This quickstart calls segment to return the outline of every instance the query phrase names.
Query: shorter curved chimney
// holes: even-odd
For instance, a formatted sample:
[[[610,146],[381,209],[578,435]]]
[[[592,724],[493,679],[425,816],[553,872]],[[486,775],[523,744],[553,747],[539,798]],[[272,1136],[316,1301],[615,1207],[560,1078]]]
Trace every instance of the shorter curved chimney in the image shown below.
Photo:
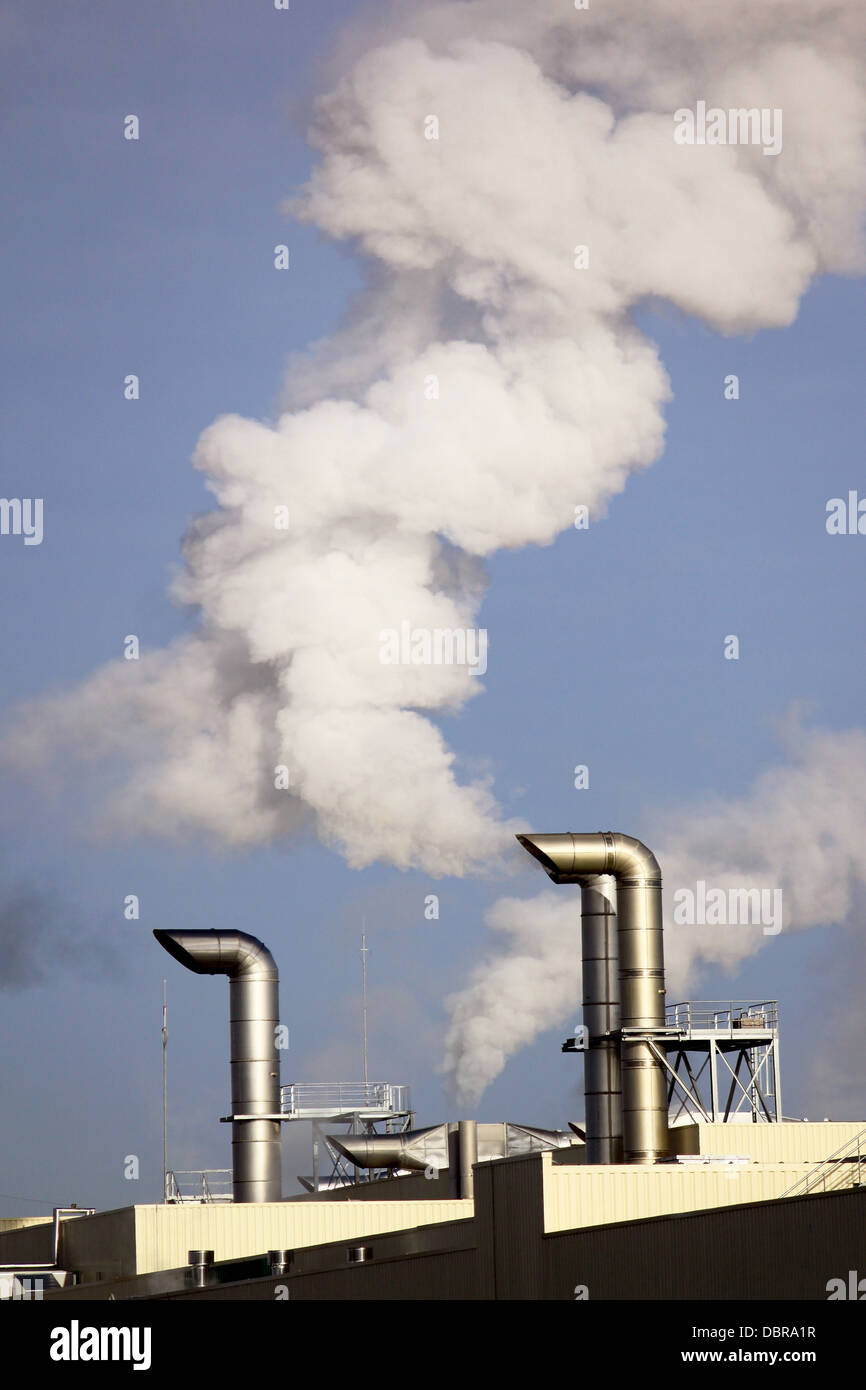
[[[280,1114],[280,1059],[277,1045],[279,977],[276,964],[269,950],[257,938],[240,931],[195,930],[154,930],[154,937],[175,959],[196,974],[227,974],[230,982],[230,1009],[233,1199],[237,1203],[282,1201],[280,1121],[265,1117]]]

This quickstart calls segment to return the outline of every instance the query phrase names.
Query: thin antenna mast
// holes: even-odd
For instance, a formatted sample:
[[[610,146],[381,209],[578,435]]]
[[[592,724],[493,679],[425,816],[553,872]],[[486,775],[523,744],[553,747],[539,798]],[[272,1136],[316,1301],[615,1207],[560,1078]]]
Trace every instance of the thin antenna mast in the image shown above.
[[[366,961],[367,951],[365,930],[362,930],[362,942],[361,949],[363,993],[363,1066],[365,1093],[365,1102],[368,1083],[367,1027],[367,970]],[[365,928],[365,919],[362,919],[362,928]]]
[[[163,1002],[161,1035],[163,1052],[163,1194],[162,1199],[164,1203],[167,1199],[167,1040],[168,1036],[167,1027],[167,982],[163,980]]]

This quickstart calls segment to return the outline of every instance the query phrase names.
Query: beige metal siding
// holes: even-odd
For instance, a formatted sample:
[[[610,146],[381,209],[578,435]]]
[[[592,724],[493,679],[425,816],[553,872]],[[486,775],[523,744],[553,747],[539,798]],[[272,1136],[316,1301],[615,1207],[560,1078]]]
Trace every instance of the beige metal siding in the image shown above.
[[[504,1226],[516,1222],[529,1231],[527,1248],[511,1250],[511,1266],[498,1284],[482,1273],[477,1223],[467,1220],[371,1237],[372,1261],[356,1266],[346,1265],[344,1244],[299,1250],[288,1275],[193,1290],[173,1276],[154,1273],[140,1282],[92,1285],[46,1295],[48,1300],[148,1297],[275,1301],[277,1285],[289,1284],[290,1307],[304,1299],[386,1300],[467,1298],[562,1299],[573,1303],[575,1284],[586,1284],[591,1301],[582,1316],[592,1334],[592,1305],[597,1300],[747,1299],[752,1300],[826,1300],[828,1279],[863,1269],[862,1257],[866,1244],[866,1191],[853,1191],[736,1206],[542,1235],[538,1216],[519,1208],[528,1202],[538,1213],[539,1200],[515,1178],[496,1191],[497,1221],[492,1225],[487,1212],[488,1247],[496,1246]],[[493,1189],[488,1172],[478,1209],[481,1215]],[[495,1252],[489,1248],[484,1265],[492,1270]],[[791,1315],[789,1324],[809,1320]]]
[[[554,1166],[548,1153],[542,1156],[544,1179],[544,1229],[547,1233],[777,1198],[813,1169],[811,1164],[690,1165],[624,1166]]]
[[[51,1223],[53,1228],[53,1218],[50,1216],[39,1216],[35,1217],[22,1217],[0,1218],[0,1235],[9,1231],[28,1228],[32,1226]]]
[[[471,1217],[475,1206],[470,1200],[432,1200],[424,1201],[335,1202],[327,1201],[269,1204],[141,1206],[135,1208],[137,1273],[181,1267],[187,1263],[188,1251],[195,1248],[213,1249],[216,1262],[264,1253],[273,1248],[293,1249]]]
[[[864,1127],[863,1121],[857,1122],[730,1124],[720,1123],[673,1127],[670,1132],[678,1153],[725,1154],[743,1154],[763,1163],[813,1163],[822,1161],[855,1137]]]

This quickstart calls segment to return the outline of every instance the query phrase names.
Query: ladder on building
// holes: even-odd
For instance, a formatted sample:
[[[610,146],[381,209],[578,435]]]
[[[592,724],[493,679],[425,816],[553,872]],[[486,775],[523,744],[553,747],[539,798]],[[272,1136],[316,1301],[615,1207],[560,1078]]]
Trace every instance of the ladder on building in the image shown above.
[[[780,1197],[803,1196],[817,1189],[823,1192],[844,1188],[855,1188],[863,1185],[863,1166],[866,1162],[866,1127],[821,1163],[811,1172],[784,1192]]]

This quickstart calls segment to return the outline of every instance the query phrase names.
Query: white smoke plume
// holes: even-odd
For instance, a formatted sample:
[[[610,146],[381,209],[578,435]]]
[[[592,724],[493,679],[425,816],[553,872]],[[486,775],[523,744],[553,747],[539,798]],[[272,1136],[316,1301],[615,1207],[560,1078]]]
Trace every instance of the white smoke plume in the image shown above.
[[[476,627],[484,584],[481,562],[499,548],[550,543],[584,504],[593,516],[661,451],[667,380],[654,347],[630,324],[630,309],[650,297],[663,299],[726,333],[789,324],[813,275],[862,266],[858,228],[864,200],[864,10],[859,0],[769,0],[735,10],[698,0],[609,0],[580,12],[557,0],[399,5],[382,25],[354,35],[336,87],[317,104],[311,140],[322,156],[309,185],[290,203],[295,214],[358,249],[369,267],[369,287],[343,330],[293,365],[284,411],[273,424],[223,416],[203,432],[195,458],[219,505],[189,529],[177,598],[198,612],[198,629],[165,651],[105,667],[77,690],[30,704],[10,740],[14,757],[28,766],[55,754],[126,760],[126,775],[104,805],[107,825],[172,835],[201,831],[231,845],[264,843],[309,822],[357,868],[380,860],[437,874],[461,874],[485,865],[510,837],[488,784],[464,781],[435,718],[455,713],[482,687],[465,666],[382,666],[378,646],[382,629]],[[755,146],[687,147],[673,141],[673,112],[702,100],[725,107],[782,108],[785,149],[772,158]],[[277,766],[288,768],[292,790],[274,790]],[[274,528],[278,507],[288,507],[289,530]],[[588,248],[589,267],[579,268],[575,246]]]
[[[715,925],[677,925],[671,908],[678,889],[695,890],[698,879],[717,889],[782,889],[782,932],[849,921],[866,887],[866,733],[858,729],[845,731],[803,730],[794,719],[783,738],[788,761],[761,773],[745,797],[700,805],[660,818],[644,837],[660,861],[664,884],[666,974],[669,1000],[688,996],[703,963],[715,963],[730,971],[780,936],[759,922]],[[480,964],[467,988],[448,1000],[451,1018],[442,1069],[462,1103],[473,1104],[513,1054],[547,1029],[572,1024],[580,1001],[580,894],[577,888],[558,886],[529,899],[503,898],[492,906],[487,925],[512,936],[509,951]]]
[[[579,892],[549,889],[530,899],[499,898],[484,916],[488,927],[508,937],[508,949],[477,966],[467,987],[445,1001],[451,1018],[441,1070],[445,1075],[447,1088],[461,1105],[474,1106],[490,1083],[500,1074],[509,1059],[545,1030],[576,1019],[581,997],[581,964]]]

